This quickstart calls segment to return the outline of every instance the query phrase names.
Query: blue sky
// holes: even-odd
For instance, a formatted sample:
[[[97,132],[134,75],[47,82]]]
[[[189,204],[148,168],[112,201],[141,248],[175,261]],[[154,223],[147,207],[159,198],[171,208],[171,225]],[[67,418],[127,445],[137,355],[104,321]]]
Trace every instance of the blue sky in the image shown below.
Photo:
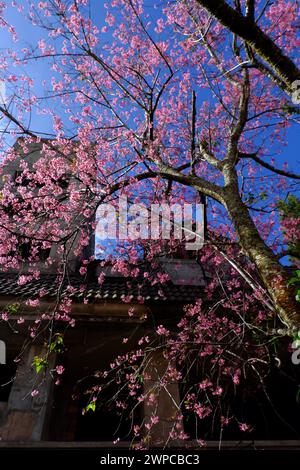
[[[17,12],[15,8],[9,7],[6,16],[8,22],[13,24],[19,37],[19,42],[13,43],[9,35],[4,29],[0,29],[0,40],[1,48],[4,49],[8,47],[19,50],[22,47],[37,44],[38,40],[45,37],[45,32],[36,27],[32,26],[29,21],[24,20],[24,15]],[[299,170],[300,159],[299,148],[300,124],[295,123],[287,130],[287,136],[288,146],[282,149],[282,154],[279,163],[288,162],[289,168],[295,171]],[[26,71],[35,81],[35,90],[37,95],[43,95],[42,80],[46,80],[54,74],[49,70],[47,62],[33,62],[26,67]],[[100,27],[104,25],[104,20],[106,13],[103,0],[91,0],[90,5],[91,16],[94,22]],[[31,126],[34,131],[47,132],[51,131],[51,125],[49,119],[39,115],[31,115]],[[21,72],[21,68],[18,70],[12,66],[11,73],[17,75]]]

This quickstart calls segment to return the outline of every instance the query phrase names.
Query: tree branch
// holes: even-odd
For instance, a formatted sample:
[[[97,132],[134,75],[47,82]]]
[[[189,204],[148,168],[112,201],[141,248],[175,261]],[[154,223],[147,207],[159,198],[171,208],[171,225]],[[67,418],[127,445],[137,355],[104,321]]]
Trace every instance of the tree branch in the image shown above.
[[[222,161],[217,159],[208,149],[208,144],[206,141],[202,140],[199,145],[200,152],[200,156],[204,158],[209,164],[221,171],[222,171],[223,166],[223,162]]]
[[[198,0],[196,1],[210,13],[225,27],[245,41],[247,45],[251,47],[269,66],[276,74],[281,81],[285,83],[287,88],[283,90],[291,95],[293,91],[292,85],[295,80],[300,79],[300,71],[294,62],[288,57],[282,51],[269,36],[260,29],[258,25],[249,18],[244,16],[226,3],[224,0]]]
[[[295,173],[286,171],[276,168],[268,163],[259,158],[255,153],[251,154],[246,154],[241,152],[240,151],[238,155],[239,159],[246,159],[246,158],[254,160],[257,163],[269,170],[280,175],[290,178],[295,179],[300,179],[300,175],[296,174]]]
[[[159,164],[157,174],[167,179],[171,179],[184,185],[195,188],[199,192],[211,197],[216,200],[222,204],[225,204],[224,191],[222,187],[215,184],[211,182],[197,176],[190,175],[186,175],[175,169],[164,164]]]

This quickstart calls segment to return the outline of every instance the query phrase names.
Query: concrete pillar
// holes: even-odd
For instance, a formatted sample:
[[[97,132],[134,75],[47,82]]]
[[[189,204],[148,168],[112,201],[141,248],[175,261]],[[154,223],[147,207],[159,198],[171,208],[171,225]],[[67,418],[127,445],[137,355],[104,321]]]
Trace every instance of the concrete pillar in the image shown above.
[[[0,428],[0,435],[3,441],[15,441],[19,440],[26,441],[40,441],[42,438],[46,414],[51,393],[52,384],[52,380],[48,373],[43,378],[43,372],[37,374],[32,364],[35,356],[41,357],[45,357],[46,351],[45,347],[37,345],[31,345],[24,353],[18,366],[15,379],[12,387],[7,405],[7,413],[5,422]],[[50,370],[54,366],[55,358],[52,354],[49,366]],[[39,394],[33,397],[31,395],[32,389],[38,389]]]
[[[0,340],[0,364],[6,364],[6,345],[4,341]]]
[[[145,370],[147,378],[144,384],[144,393],[148,395],[153,393],[155,397],[154,401],[149,403],[148,399],[144,403],[144,434],[147,441],[150,445],[161,445],[179,442],[177,439],[170,440],[170,432],[175,429],[174,425],[178,423],[177,432],[183,431],[183,425],[181,421],[177,422],[180,414],[180,399],[178,381],[170,383],[169,380],[165,387],[160,385],[163,383],[166,370],[168,366],[168,361],[164,358],[162,350],[152,353]],[[151,427],[149,432],[146,425],[150,423],[153,416],[158,416],[159,422]]]

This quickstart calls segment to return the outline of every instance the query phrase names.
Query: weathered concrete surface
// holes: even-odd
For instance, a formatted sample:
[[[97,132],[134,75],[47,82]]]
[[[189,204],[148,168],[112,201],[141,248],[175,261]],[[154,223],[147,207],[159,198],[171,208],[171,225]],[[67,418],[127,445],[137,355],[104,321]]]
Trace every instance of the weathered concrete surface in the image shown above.
[[[149,444],[156,445],[162,444],[175,443],[177,439],[170,440],[170,435],[171,431],[179,431],[183,430],[183,425],[177,418],[180,413],[180,399],[178,381],[164,384],[165,376],[169,362],[164,357],[162,351],[155,351],[152,355],[145,369],[146,374],[149,378],[144,382],[144,394],[148,395],[152,393],[155,395],[155,400],[152,404],[146,400],[144,403],[144,412],[145,424],[150,423],[151,419],[154,415],[159,417],[159,422],[151,427],[150,433],[145,429],[144,434]],[[177,427],[175,427],[177,422]]]
[[[42,438],[46,414],[50,400],[52,384],[50,375],[37,374],[32,365],[33,360],[35,356],[41,357],[45,356],[46,350],[43,346],[36,345],[32,345],[24,353],[18,367],[15,380],[12,387],[6,409],[6,414],[4,422],[0,427],[0,436],[2,440],[13,441],[21,440],[24,441],[40,441]],[[34,397],[30,396],[33,389],[37,389],[40,393]],[[53,356],[48,367],[52,368],[55,360]]]

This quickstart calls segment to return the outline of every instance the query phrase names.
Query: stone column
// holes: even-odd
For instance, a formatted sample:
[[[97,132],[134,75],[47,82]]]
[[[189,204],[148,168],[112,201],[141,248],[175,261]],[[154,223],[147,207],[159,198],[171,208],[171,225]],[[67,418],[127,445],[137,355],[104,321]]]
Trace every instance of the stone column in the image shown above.
[[[0,340],[0,364],[6,364],[6,345],[4,341]]]
[[[171,382],[168,380],[166,385],[162,386],[168,365],[168,361],[164,357],[162,351],[155,351],[151,356],[145,369],[146,377],[144,385],[144,392],[148,397],[152,392],[155,396],[154,401],[149,403],[149,399],[144,402],[144,420],[145,425],[151,423],[151,417],[158,416],[159,422],[151,427],[150,433],[145,426],[144,433],[146,439],[150,445],[163,445],[171,442],[174,444],[179,441],[170,439],[170,433],[174,428],[176,421],[179,425],[179,432],[184,429],[181,421],[178,422],[178,415],[180,415],[180,399],[178,381]]]
[[[42,439],[43,431],[47,409],[51,396],[52,380],[48,373],[43,378],[43,371],[37,374],[32,364],[35,356],[41,357],[45,357],[46,351],[45,347],[38,345],[31,345],[24,353],[18,366],[15,379],[12,387],[7,406],[7,414],[6,421],[0,428],[0,435],[3,441],[16,441],[20,440],[25,441],[39,441]],[[53,354],[50,361],[49,368],[53,368],[55,362],[55,358]],[[30,396],[33,389],[38,389],[39,393],[35,397]]]

